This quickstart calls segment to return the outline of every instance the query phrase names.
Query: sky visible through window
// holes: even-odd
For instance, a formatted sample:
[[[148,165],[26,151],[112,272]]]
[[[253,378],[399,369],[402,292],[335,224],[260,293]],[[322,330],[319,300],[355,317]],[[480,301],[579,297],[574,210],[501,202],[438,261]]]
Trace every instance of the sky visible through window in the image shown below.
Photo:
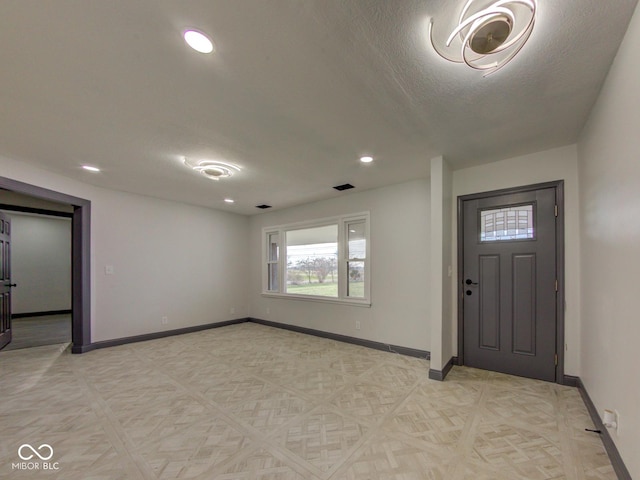
[[[337,243],[324,243],[320,244],[298,245],[292,245],[287,247],[287,263],[291,262],[296,263],[303,260],[324,257],[332,257],[337,258],[337,254],[338,248]]]

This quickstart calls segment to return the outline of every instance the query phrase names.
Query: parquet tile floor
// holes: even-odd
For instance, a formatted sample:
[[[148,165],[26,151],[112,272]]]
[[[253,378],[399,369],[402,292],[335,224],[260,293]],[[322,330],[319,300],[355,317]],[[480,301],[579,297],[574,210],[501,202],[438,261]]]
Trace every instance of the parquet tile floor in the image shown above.
[[[427,379],[428,361],[250,323],[246,323],[71,356],[64,345],[40,347],[3,353],[0,357],[0,478],[87,480],[95,479],[400,480],[440,479],[445,480],[530,480],[547,479],[600,480],[616,478],[599,437],[583,430],[593,426],[577,389],[463,367],[454,367],[444,383]],[[45,443],[52,446],[58,470],[16,470],[19,446],[26,443],[37,447]]]

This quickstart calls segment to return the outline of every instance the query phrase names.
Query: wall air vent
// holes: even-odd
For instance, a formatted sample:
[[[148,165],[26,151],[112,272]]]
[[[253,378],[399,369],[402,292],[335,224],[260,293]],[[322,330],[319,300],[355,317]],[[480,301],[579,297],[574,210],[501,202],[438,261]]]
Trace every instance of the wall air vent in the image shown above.
[[[334,186],[333,188],[339,191],[342,191],[350,189],[355,188],[353,185],[346,183],[348,184],[337,185],[339,186]]]
[[[272,207],[271,205],[261,204],[262,205],[257,205],[256,208],[263,209],[267,209]]]

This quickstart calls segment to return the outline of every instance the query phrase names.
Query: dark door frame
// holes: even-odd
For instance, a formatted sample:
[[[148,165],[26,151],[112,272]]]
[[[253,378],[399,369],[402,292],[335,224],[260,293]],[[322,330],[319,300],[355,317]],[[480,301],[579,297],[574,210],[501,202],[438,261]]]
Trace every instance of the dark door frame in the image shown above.
[[[0,188],[18,193],[73,206],[72,225],[72,353],[83,353],[92,349],[91,342],[91,313],[90,290],[90,236],[91,202],[87,200],[0,176]]]
[[[464,246],[463,201],[473,200],[502,195],[526,192],[547,188],[554,188],[556,193],[556,204],[558,209],[556,224],[556,272],[558,283],[558,289],[556,297],[556,352],[558,359],[556,370],[556,383],[564,384],[564,365],[565,325],[564,317],[565,297],[564,289],[565,277],[565,257],[564,214],[564,180],[555,181],[478,193],[458,197],[457,201],[458,283],[458,365],[464,365],[464,287],[463,283],[464,273]]]

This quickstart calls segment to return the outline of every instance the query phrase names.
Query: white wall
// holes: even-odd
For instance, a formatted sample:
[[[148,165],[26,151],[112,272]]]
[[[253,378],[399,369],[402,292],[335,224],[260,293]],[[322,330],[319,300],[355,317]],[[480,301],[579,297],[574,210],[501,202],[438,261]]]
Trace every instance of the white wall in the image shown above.
[[[640,137],[640,67],[638,63],[638,49],[640,45],[640,10],[637,9],[578,144],[581,211],[582,281],[582,379],[600,414],[606,407],[620,412],[620,426],[617,434],[611,430],[612,436],[632,477],[640,479],[640,376],[637,371],[640,334],[640,318],[636,302],[638,294],[638,275],[640,271]]]
[[[577,166],[577,147],[573,145],[456,171],[453,174],[453,200],[457,203],[457,197],[463,195],[564,179],[565,209],[565,297],[566,301],[565,320],[565,339],[567,346],[565,353],[565,375],[580,375],[580,271],[579,212]],[[452,253],[453,274],[452,279],[452,312],[453,350],[457,353],[457,223],[457,208],[454,208],[452,226],[454,247]]]
[[[245,317],[248,315],[247,306],[246,281],[248,274],[248,217],[100,188],[72,180],[34,167],[26,163],[0,157],[0,175],[91,201],[91,282],[92,342]],[[114,275],[105,275],[105,265],[114,266]],[[168,325],[161,325],[161,316],[168,316]]]
[[[250,312],[253,317],[396,345],[424,350],[430,350],[428,307],[429,303],[429,180],[417,180],[398,185],[346,195],[297,207],[258,215],[251,218],[250,305]],[[371,244],[371,307],[313,302],[291,299],[269,298],[261,296],[262,281],[262,227],[278,225],[357,212],[370,211]],[[355,330],[355,320],[361,321],[361,330]]]
[[[71,219],[65,218],[11,212],[4,212],[11,217],[11,252],[12,282],[18,285],[12,289],[12,314],[65,310],[71,310]]]

